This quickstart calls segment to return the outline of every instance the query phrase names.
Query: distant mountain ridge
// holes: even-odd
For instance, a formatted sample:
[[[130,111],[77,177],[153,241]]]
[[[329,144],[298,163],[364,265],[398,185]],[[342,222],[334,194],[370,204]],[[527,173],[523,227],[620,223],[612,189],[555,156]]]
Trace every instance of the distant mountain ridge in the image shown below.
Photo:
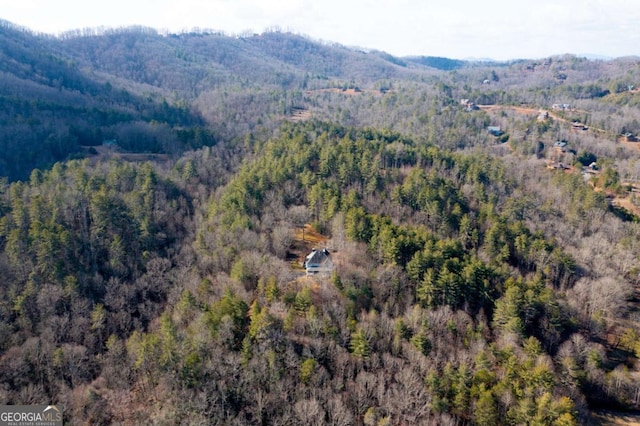
[[[421,56],[415,57],[407,57],[406,60],[415,63],[429,67],[435,68],[441,70],[451,70],[458,69],[464,67],[467,63],[467,61],[445,58],[447,57]]]
[[[315,41],[305,36],[279,31],[231,36],[212,31],[196,31],[178,34],[164,34],[147,27],[70,31],[58,37],[34,32],[0,19],[0,151],[0,176],[24,180],[33,168],[50,166],[56,161],[88,155],[84,147],[101,144],[104,140],[117,140],[121,149],[136,152],[156,152],[178,154],[185,150],[213,144],[222,139],[242,138],[259,127],[274,129],[282,119],[309,102],[305,94],[318,89],[366,89],[372,93],[386,92],[394,85],[413,85],[427,82],[447,71],[481,67],[506,67],[516,62],[497,62],[483,63],[432,56],[397,57],[381,51],[350,48],[335,44]],[[492,70],[478,72],[477,81],[481,82],[492,74]]]
[[[134,29],[106,35],[89,37],[75,37],[59,41],[60,45],[75,58],[94,69],[139,82],[173,90],[188,85],[197,93],[220,83],[247,79],[254,83],[279,85],[285,87],[295,86],[306,78],[334,78],[373,81],[385,78],[401,78],[408,72],[398,59],[378,52],[368,53],[334,45],[325,45],[295,34],[274,32],[244,37],[231,37],[213,33],[172,34],[167,36],[139,32]],[[172,81],[178,71],[183,81]]]
[[[223,109],[233,108],[253,118],[267,111],[271,115],[276,115],[281,101],[270,94],[290,90],[322,88],[332,84],[373,85],[379,81],[414,79],[430,71],[427,67],[380,52],[366,52],[337,45],[317,42],[296,34],[277,32],[234,37],[212,32],[197,32],[178,34],[162,34],[150,28],[134,27],[119,29],[71,31],[59,37],[36,33],[7,21],[0,21],[0,102],[4,107],[0,114],[0,176],[25,179],[33,167],[43,167],[72,156],[83,155],[82,146],[101,144],[103,140],[117,139],[125,149],[136,151],[175,152],[213,142],[216,138],[213,134],[201,141],[185,140],[184,133],[174,142],[181,128],[203,127],[205,119],[201,114],[202,104],[220,111],[221,107],[211,107],[213,98],[217,103],[229,87],[238,100],[226,100]],[[239,136],[246,128],[234,126],[227,118],[236,114],[228,111],[224,117],[210,118],[224,137]],[[259,109],[255,111],[247,109],[248,103]],[[294,100],[283,106],[289,109]],[[201,106],[195,109],[196,100]]]

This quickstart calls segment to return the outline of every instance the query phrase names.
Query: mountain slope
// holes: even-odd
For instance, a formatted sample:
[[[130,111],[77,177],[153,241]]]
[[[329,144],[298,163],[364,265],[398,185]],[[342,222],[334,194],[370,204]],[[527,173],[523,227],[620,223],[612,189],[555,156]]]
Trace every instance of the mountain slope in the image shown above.
[[[189,141],[181,148],[171,141],[177,138],[171,135],[174,127],[202,127],[203,121],[187,106],[169,105],[159,90],[117,79],[107,79],[86,69],[67,51],[61,48],[59,40],[43,36],[37,36],[5,22],[0,27],[0,103],[3,107],[0,111],[0,176],[7,176],[11,179],[25,179],[35,167],[46,167],[56,162],[84,152],[81,146],[102,144],[104,140],[117,139],[122,148],[133,150],[170,152],[183,149],[193,144]],[[141,134],[157,139],[148,143],[139,138]],[[151,122],[160,123],[151,132],[149,127]]]
[[[78,33],[59,39],[34,35],[5,24],[0,113],[4,167],[29,180],[0,184],[0,392],[6,404],[48,400],[65,406],[65,420],[90,424],[212,424],[588,424],[590,408],[602,406],[638,409],[640,329],[634,296],[639,281],[640,222],[610,203],[612,197],[639,204],[633,185],[640,172],[638,143],[618,137],[621,131],[638,132],[640,93],[630,89],[640,78],[636,59],[594,63],[572,55],[506,64],[477,64],[446,73],[378,52],[365,52],[313,42],[291,34],[273,33],[237,38],[208,33],[165,36],[145,28]],[[169,163],[134,162],[143,156],[121,155],[108,161],[66,161],[29,176],[30,167],[75,155],[90,155],[80,145],[100,144],[109,138],[128,151],[183,153]],[[299,261],[314,244],[326,244],[335,268],[330,276],[306,276]],[[506,132],[499,140],[486,131],[494,124]],[[307,226],[323,237],[310,242]],[[573,105],[550,113],[555,102]]]
[[[386,78],[399,78],[408,75],[405,69],[375,53],[367,53],[339,46],[322,44],[297,35],[279,32],[259,34],[247,37],[230,37],[214,33],[192,33],[163,36],[150,29],[137,28],[111,31],[98,36],[71,37],[61,41],[61,45],[76,58],[92,68],[119,77],[193,95],[222,83],[244,81],[256,84],[271,84],[296,89],[307,76],[325,78],[350,79],[368,82]]]
[[[446,58],[442,57],[422,56],[416,57],[408,57],[404,59],[407,61],[412,62],[426,66],[435,68],[441,70],[452,70],[462,68],[466,63],[465,61]]]
[[[239,137],[261,122],[274,127],[295,101],[281,91],[326,86],[328,81],[356,82],[368,85],[382,79],[402,79],[414,77],[422,71],[397,64],[394,58],[378,53],[369,53],[318,43],[297,35],[282,33],[269,33],[242,38],[204,32],[164,36],[151,29],[139,27],[103,31],[100,35],[90,31],[71,33],[59,38],[34,34],[3,20],[0,24],[0,101],[3,106],[0,116],[0,142],[3,154],[0,158],[0,176],[24,180],[34,167],[45,167],[70,156],[85,155],[82,146],[101,144],[105,140],[117,140],[121,148],[131,151],[174,152],[212,143],[215,134],[228,138]],[[194,140],[180,128],[203,128],[202,112],[209,124],[206,139]],[[248,114],[237,117],[240,110]]]

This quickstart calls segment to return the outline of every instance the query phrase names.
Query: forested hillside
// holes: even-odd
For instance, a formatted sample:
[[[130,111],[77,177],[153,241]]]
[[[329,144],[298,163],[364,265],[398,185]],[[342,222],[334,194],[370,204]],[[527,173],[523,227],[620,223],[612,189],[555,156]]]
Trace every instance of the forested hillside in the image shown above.
[[[360,425],[413,424],[454,425],[593,424],[593,412],[603,407],[623,412],[638,410],[640,335],[636,290],[640,281],[639,134],[640,60],[627,58],[604,62],[568,56],[500,64],[462,63],[441,58],[396,58],[381,52],[363,52],[280,32],[232,37],[205,30],[166,36],[145,28],[74,32],[55,39],[4,23],[0,27],[0,145],[0,301],[0,400],[4,404],[61,404],[67,424],[307,424]],[[306,275],[302,262],[313,248],[327,249],[333,266],[329,274]]]
[[[319,44],[303,37],[278,32],[234,37],[204,30],[176,35],[163,35],[152,29],[141,27],[97,31],[93,30],[71,31],[57,38],[33,33],[3,20],[0,24],[0,91],[3,155],[0,161],[0,174],[15,179],[25,179],[34,167],[49,167],[56,161],[87,155],[87,147],[114,140],[126,151],[178,154],[186,150],[212,144],[221,137],[228,138],[241,137],[258,126],[277,127],[277,122],[300,102],[302,90],[326,86],[332,80],[371,84],[381,79],[414,77],[425,71],[410,70],[399,60],[378,52],[367,53],[334,45]],[[209,123],[205,132],[203,122]]]

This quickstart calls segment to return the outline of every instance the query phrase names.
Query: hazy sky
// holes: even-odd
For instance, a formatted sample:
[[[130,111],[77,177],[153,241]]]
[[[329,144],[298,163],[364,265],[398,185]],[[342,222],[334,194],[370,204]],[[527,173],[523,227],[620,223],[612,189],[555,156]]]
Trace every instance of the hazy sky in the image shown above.
[[[322,40],[336,42],[345,45],[382,50],[395,55],[428,55],[458,58],[491,58],[495,59],[538,58],[562,53],[593,54],[613,57],[640,54],[640,0],[347,0],[102,0],[0,0],[0,18],[35,30],[54,34],[62,31],[88,27],[141,25],[173,31],[198,27],[237,33],[249,30],[260,32],[267,28],[276,26]]]

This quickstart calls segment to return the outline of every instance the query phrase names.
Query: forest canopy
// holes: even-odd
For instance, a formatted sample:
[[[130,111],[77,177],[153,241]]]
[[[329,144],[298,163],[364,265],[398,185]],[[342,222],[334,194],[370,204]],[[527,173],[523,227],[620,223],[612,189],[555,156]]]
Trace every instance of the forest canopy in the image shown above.
[[[0,24],[3,57],[0,84],[0,173],[0,392],[3,404],[60,404],[70,424],[478,424],[590,424],[597,408],[638,409],[640,337],[635,290],[639,282],[640,229],[637,206],[638,153],[632,136],[637,130],[636,93],[627,89],[640,75],[637,61],[592,62],[571,56],[503,64],[460,63],[442,58],[400,58],[323,44],[282,32],[232,37],[205,31],[166,36],[143,28],[48,37]],[[302,264],[312,249],[325,249],[332,266],[329,273],[307,274]],[[502,139],[486,131],[499,126]]]

